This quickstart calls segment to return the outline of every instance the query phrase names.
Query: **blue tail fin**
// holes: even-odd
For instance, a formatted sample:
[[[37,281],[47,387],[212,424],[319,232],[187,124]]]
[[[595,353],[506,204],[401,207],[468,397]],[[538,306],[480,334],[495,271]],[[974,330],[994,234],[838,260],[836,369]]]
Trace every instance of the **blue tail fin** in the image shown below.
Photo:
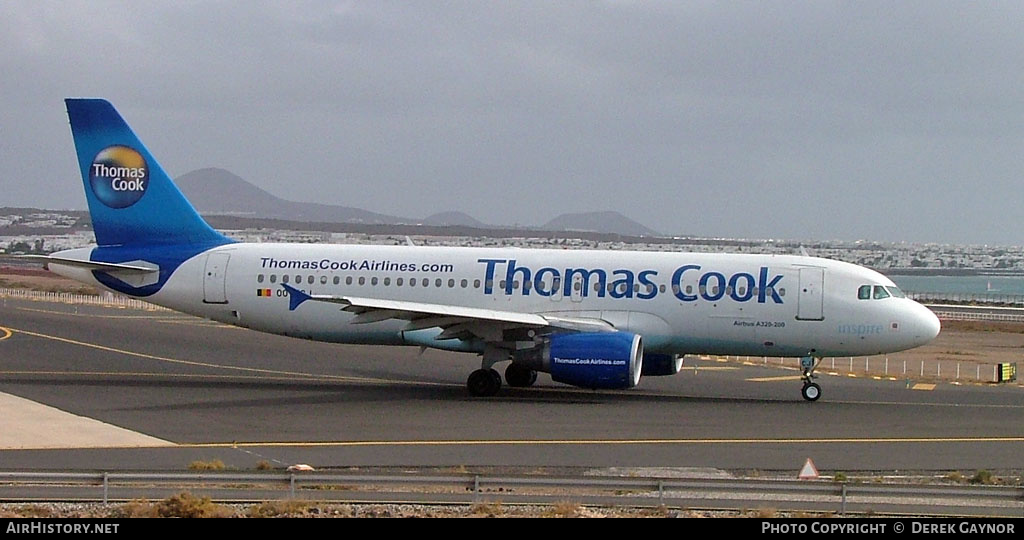
[[[204,221],[110,103],[100,99],[65,99],[97,243],[101,246],[189,245],[217,245],[231,242]]]

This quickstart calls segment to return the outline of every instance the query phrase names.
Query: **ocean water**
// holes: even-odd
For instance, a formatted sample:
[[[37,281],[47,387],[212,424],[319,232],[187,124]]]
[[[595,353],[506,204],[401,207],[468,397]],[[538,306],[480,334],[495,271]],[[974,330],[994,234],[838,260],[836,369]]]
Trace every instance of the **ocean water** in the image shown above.
[[[988,295],[997,296],[1024,296],[1024,276],[909,276],[895,275],[890,277],[904,292],[917,293],[929,293],[975,295],[984,296]]]

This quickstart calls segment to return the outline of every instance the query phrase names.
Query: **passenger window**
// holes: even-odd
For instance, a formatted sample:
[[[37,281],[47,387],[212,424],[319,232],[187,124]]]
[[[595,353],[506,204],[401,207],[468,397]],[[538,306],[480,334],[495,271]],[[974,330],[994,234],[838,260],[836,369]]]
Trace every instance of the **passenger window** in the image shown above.
[[[383,284],[385,286],[390,286],[391,282],[391,278],[387,277],[385,279],[384,277]]]
[[[501,280],[499,283],[499,288],[501,289],[505,289],[506,285],[506,280]]]
[[[439,278],[435,280],[435,287],[436,287],[440,288],[442,285],[442,279]]]
[[[410,287],[415,287],[417,282],[418,281],[414,278],[413,278],[409,280],[409,283]]]
[[[473,283],[473,287],[476,289],[479,289],[481,284],[480,280],[479,279],[475,279]]]
[[[336,276],[333,279],[333,283],[334,285],[338,285],[340,282],[340,277]]]
[[[530,291],[532,282],[527,280],[524,280],[523,285],[523,291],[527,293]]]
[[[665,293],[666,289],[666,286],[663,284],[659,286],[659,292],[661,293]]]
[[[371,285],[373,286],[377,286],[378,282],[378,278],[377,277],[373,277],[371,280]]]
[[[282,278],[282,283],[286,283],[285,284],[289,283],[289,275],[283,275]]]
[[[423,278],[422,281],[422,286],[424,287],[428,287],[429,285],[429,279],[427,278]]]
[[[453,279],[449,279],[448,282],[448,287],[450,288],[454,288],[455,286],[455,280]]]
[[[858,300],[867,300],[871,298],[871,290],[873,288],[869,285],[864,285],[859,287],[858,292]]]
[[[347,278],[346,276],[346,285],[352,285],[353,281],[353,280],[352,276],[348,276]]]
[[[269,281],[271,282],[269,283],[275,283],[277,280],[277,276],[275,275],[270,275]]]
[[[366,283],[365,277],[359,277],[358,279],[358,283],[361,287],[362,286]]]
[[[460,284],[461,286],[461,288],[467,288],[468,284],[468,280],[464,279],[462,279]]]
[[[313,284],[315,280],[314,276],[310,275],[309,277],[308,275],[307,282],[309,284]]]
[[[301,284],[302,280],[302,276],[300,275],[296,275],[295,278],[295,283],[297,284]]]
[[[404,284],[404,278],[400,278],[402,277],[396,279],[396,286],[403,286]]]
[[[786,289],[784,288],[780,288],[778,291],[778,293],[780,297],[784,297],[786,294]]]
[[[874,299],[882,299],[890,297],[890,295],[884,287],[876,285],[874,288]]]
[[[263,283],[264,279],[264,275],[263,274],[259,274],[257,277],[257,282],[259,283]]]
[[[327,284],[328,280],[327,276],[321,276],[321,281],[320,279],[321,284]]]

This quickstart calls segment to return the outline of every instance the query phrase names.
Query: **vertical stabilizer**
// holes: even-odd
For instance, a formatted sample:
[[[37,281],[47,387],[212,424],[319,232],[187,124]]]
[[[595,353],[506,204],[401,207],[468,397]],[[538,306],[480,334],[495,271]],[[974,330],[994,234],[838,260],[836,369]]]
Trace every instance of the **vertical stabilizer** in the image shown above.
[[[110,103],[101,99],[65,99],[89,208],[97,242],[102,247],[125,246],[172,245],[212,246],[231,242],[204,221]]]

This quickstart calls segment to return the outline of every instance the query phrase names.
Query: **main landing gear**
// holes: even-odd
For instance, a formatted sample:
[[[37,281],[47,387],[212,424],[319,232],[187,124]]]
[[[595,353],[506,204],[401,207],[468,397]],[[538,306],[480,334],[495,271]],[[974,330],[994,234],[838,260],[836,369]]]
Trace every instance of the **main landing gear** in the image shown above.
[[[467,382],[467,387],[471,395],[478,397],[486,397],[496,395],[501,388],[502,382],[500,374],[494,369],[489,368],[485,369],[479,369],[472,372],[469,376]]]
[[[502,383],[502,379],[499,373],[493,368],[493,364],[510,359],[508,350],[493,347],[488,347],[483,354],[482,368],[474,371],[468,376],[467,387],[471,395],[478,397],[487,397],[496,395],[500,390]],[[511,387],[527,387],[533,385],[537,378],[537,372],[513,361],[505,370],[505,380]]]
[[[801,394],[805,400],[813,402],[819,399],[821,395],[821,390],[820,386],[811,380],[818,377],[813,373],[822,359],[816,359],[811,356],[806,356],[801,359],[802,376],[803,386],[801,390]]]

